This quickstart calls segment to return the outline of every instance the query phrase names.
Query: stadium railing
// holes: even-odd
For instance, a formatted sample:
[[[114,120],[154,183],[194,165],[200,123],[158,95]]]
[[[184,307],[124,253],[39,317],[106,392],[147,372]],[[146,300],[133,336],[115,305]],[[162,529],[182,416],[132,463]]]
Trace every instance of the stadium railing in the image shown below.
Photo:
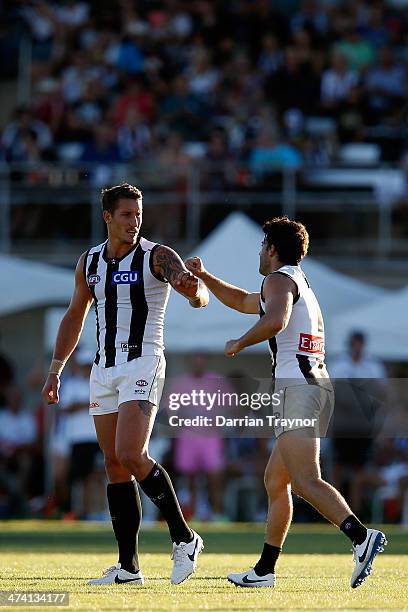
[[[28,252],[35,256],[51,251],[56,238],[49,224],[47,235],[43,236],[34,229],[32,235],[21,233],[21,224],[12,224],[17,208],[50,206],[61,210],[83,204],[89,217],[89,228],[84,235],[59,233],[59,245],[61,240],[76,246],[76,241],[88,244],[103,239],[104,229],[99,206],[100,189],[105,185],[126,181],[139,185],[143,191],[146,210],[156,206],[182,208],[178,234],[170,237],[180,248],[189,249],[199,241],[212,225],[234,210],[242,210],[258,221],[274,214],[324,216],[324,232],[316,235],[314,242],[316,252],[336,253],[335,240],[341,241],[341,253],[355,253],[355,248],[368,257],[374,254],[382,259],[406,254],[407,244],[404,239],[397,240],[393,237],[392,216],[394,206],[405,194],[405,181],[401,171],[385,167],[358,168],[341,166],[319,167],[304,167],[299,170],[272,168],[256,174],[244,163],[228,161],[216,163],[197,158],[185,169],[163,165],[154,160],[124,164],[36,162],[32,164],[0,164],[0,251],[4,253]],[[347,220],[359,219],[359,230],[353,239]],[[339,222],[329,223],[329,215],[340,215]],[[362,225],[362,214],[369,220]]]

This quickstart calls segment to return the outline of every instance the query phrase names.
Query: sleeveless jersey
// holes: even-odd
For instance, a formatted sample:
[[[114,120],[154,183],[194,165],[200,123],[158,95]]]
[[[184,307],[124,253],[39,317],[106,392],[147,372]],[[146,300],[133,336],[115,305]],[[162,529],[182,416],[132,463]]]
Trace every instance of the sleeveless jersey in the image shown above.
[[[106,255],[107,241],[88,250],[84,259],[84,271],[86,282],[93,296],[96,320],[97,344],[98,348],[95,359],[96,364],[107,368],[127,362],[144,355],[160,354],[164,350],[163,337],[164,318],[170,289],[168,282],[154,274],[152,260],[153,251],[158,245],[141,237],[137,244],[121,257],[109,260]]]
[[[285,379],[285,384],[299,384],[299,379],[306,383],[323,384],[328,378],[328,373],[324,362],[325,352],[324,324],[319,304],[300,266],[284,265],[273,273],[288,276],[295,283],[298,293],[294,299],[292,311],[287,327],[268,341],[272,362],[272,369],[273,377],[277,379]],[[261,289],[260,298],[260,317],[265,314],[265,302],[263,291],[264,278]]]

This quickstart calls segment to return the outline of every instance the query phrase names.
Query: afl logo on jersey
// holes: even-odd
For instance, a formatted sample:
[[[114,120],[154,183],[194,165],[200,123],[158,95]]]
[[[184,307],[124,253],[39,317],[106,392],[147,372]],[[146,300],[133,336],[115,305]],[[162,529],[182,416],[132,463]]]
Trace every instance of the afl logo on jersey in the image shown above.
[[[88,276],[88,284],[91,286],[93,286],[99,283],[101,279],[101,278],[99,275],[95,274]]]
[[[118,271],[112,273],[112,284],[133,284],[138,282],[138,271]]]

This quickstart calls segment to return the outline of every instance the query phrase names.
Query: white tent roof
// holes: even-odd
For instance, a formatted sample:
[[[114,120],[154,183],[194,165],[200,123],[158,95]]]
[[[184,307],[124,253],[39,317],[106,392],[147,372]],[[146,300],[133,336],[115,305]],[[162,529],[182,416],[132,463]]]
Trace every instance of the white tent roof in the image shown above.
[[[261,228],[244,214],[234,212],[197,247],[191,255],[201,256],[206,268],[217,276],[231,283],[251,291],[258,291],[262,280],[258,272],[259,259],[258,255],[263,234]],[[239,313],[225,307],[212,296],[206,309],[193,309],[182,296],[173,291],[170,298],[166,319],[165,340],[167,349],[175,351],[188,351],[203,350],[221,352],[227,339],[239,337],[254,321],[253,316]],[[361,282],[339,273],[307,256],[302,266],[319,300],[326,322],[335,316],[387,295],[387,291]],[[265,351],[265,346],[261,344],[247,350]]]
[[[392,361],[408,361],[408,328],[406,314],[408,310],[408,287],[401,290],[393,292],[379,300],[375,300],[362,307],[337,317],[335,321],[330,321],[326,328],[328,349],[333,353],[343,352],[345,348],[345,342],[351,332],[358,330],[366,334],[367,338],[367,350],[373,355],[381,359]]]
[[[38,263],[25,259],[0,254],[0,315],[4,315],[35,307],[69,303],[74,285],[74,272],[59,267]]]

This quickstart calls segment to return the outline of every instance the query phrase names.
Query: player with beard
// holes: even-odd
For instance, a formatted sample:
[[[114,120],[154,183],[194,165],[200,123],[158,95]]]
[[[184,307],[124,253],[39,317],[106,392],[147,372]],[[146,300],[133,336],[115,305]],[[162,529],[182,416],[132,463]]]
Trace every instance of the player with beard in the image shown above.
[[[355,566],[351,579],[351,588],[358,587],[370,574],[373,560],[387,542],[382,531],[367,528],[359,521],[339,492],[321,477],[320,460],[320,437],[326,434],[333,408],[333,391],[324,361],[324,326],[319,304],[300,266],[301,261],[308,251],[309,237],[306,229],[302,224],[281,216],[263,224],[264,238],[261,246],[259,271],[264,277],[260,291],[252,293],[229,284],[208,272],[198,256],[187,260],[186,267],[205,283],[209,290],[226,306],[241,312],[260,316],[258,322],[239,338],[230,340],[225,345],[225,355],[232,357],[247,347],[268,340],[272,363],[272,375],[283,399],[277,411],[282,420],[292,421],[292,426],[275,427],[276,442],[265,471],[265,485],[268,495],[268,512],[265,544],[261,556],[253,569],[228,575],[228,580],[236,585],[246,587],[273,587],[276,581],[275,566],[290,526],[293,512],[291,490],[306,500],[348,537],[352,543]],[[316,427],[305,426],[313,419],[318,423]]]

